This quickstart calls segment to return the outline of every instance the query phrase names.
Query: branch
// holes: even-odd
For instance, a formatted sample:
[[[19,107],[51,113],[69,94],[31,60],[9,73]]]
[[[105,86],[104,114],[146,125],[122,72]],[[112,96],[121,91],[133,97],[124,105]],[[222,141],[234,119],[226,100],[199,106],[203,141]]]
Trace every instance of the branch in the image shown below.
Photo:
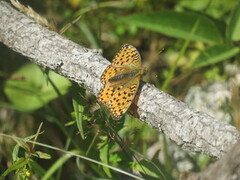
[[[85,48],[63,37],[58,34],[39,25],[35,22],[13,8],[7,3],[1,0],[0,5],[0,41],[10,48],[31,59],[30,60],[43,67],[48,68],[62,75],[84,87],[96,96],[101,88],[100,77],[102,73],[109,63],[98,51]],[[196,111],[189,107],[184,103],[165,93],[150,84],[144,84],[137,104],[140,120],[165,133],[168,137],[186,150],[191,152],[195,151],[214,156],[219,158],[231,148],[240,138],[240,134],[236,128],[224,122],[218,120],[204,113]]]
[[[240,142],[238,142],[222,159],[212,164],[205,170],[199,173],[195,173],[191,174],[188,178],[184,177],[182,177],[182,180],[207,180],[212,179],[223,180],[227,180],[240,179],[240,150]]]

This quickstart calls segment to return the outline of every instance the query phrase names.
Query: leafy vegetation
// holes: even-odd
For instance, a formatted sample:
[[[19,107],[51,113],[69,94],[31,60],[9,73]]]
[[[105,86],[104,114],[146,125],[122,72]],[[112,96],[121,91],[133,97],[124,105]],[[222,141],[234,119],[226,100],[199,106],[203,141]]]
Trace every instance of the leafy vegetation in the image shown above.
[[[127,114],[119,121],[112,120],[107,111],[98,105],[95,98],[85,90],[53,72],[49,72],[38,67],[25,58],[0,44],[0,76],[1,80],[0,103],[0,135],[1,139],[0,158],[1,163],[0,172],[0,177],[26,179],[124,179],[176,179],[181,175],[187,172],[198,172],[206,168],[212,159],[206,155],[188,154],[157,131]],[[125,1],[70,0],[66,1],[44,1],[36,0],[23,3],[28,5],[43,16],[54,22],[59,29],[81,16],[63,35],[75,42],[90,48],[102,49],[105,57],[110,60],[118,50],[122,44],[127,43],[134,45],[142,55],[143,63],[150,68],[143,80],[150,83],[182,100],[187,95],[190,88],[205,83],[220,80],[228,83],[230,77],[225,73],[225,66],[230,64],[239,68],[240,12],[240,4],[236,1],[199,0],[195,1],[182,0],[158,1],[151,0]],[[236,113],[240,106],[229,102],[228,113]],[[231,123],[239,124],[236,114],[232,114]]]

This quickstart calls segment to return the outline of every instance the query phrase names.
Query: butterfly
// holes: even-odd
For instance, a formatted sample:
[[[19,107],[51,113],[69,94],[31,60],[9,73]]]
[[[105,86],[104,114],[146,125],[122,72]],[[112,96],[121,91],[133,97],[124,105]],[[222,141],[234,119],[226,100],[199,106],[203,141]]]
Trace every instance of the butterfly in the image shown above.
[[[138,90],[141,78],[144,72],[141,63],[141,57],[137,49],[133,46],[128,44],[124,44],[114,58],[112,62],[105,70],[101,76],[101,82],[103,85],[103,87],[98,95],[98,101],[107,107],[113,119],[120,119],[129,108]]]

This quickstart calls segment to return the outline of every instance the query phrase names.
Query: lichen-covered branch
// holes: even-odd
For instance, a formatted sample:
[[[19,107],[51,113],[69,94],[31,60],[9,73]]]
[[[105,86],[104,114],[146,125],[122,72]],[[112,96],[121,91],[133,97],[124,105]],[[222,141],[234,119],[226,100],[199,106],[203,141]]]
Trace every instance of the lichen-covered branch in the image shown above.
[[[58,34],[39,25],[29,18],[16,10],[8,3],[0,1],[0,41],[13,50],[18,52],[43,67],[48,68],[62,75],[84,87],[95,95],[97,95],[101,87],[100,76],[109,63],[98,51],[85,48],[65,38]],[[158,129],[164,133],[171,139],[188,151],[201,152],[216,157],[220,157],[232,147],[240,139],[240,134],[236,128],[224,122],[222,122],[204,113],[196,111],[188,107],[186,104],[163,92],[149,84],[145,84],[142,88],[137,105],[140,119],[153,127]]]

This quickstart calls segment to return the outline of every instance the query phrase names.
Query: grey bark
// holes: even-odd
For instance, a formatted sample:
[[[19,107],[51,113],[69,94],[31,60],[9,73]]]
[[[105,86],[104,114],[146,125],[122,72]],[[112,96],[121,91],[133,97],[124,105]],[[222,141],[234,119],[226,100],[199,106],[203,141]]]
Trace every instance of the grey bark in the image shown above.
[[[48,68],[62,75],[84,87],[96,96],[102,86],[100,82],[100,77],[105,68],[110,64],[98,51],[85,48],[39,25],[29,18],[16,10],[8,3],[0,1],[0,41],[13,50],[27,57],[32,61],[43,67]],[[240,136],[239,131],[234,127],[224,122],[222,122],[202,112],[199,112],[189,107],[184,103],[165,93],[150,84],[144,84],[138,102],[138,112],[140,120],[165,133],[168,137],[186,150],[192,152],[199,152],[219,158],[231,148],[239,140]]]

